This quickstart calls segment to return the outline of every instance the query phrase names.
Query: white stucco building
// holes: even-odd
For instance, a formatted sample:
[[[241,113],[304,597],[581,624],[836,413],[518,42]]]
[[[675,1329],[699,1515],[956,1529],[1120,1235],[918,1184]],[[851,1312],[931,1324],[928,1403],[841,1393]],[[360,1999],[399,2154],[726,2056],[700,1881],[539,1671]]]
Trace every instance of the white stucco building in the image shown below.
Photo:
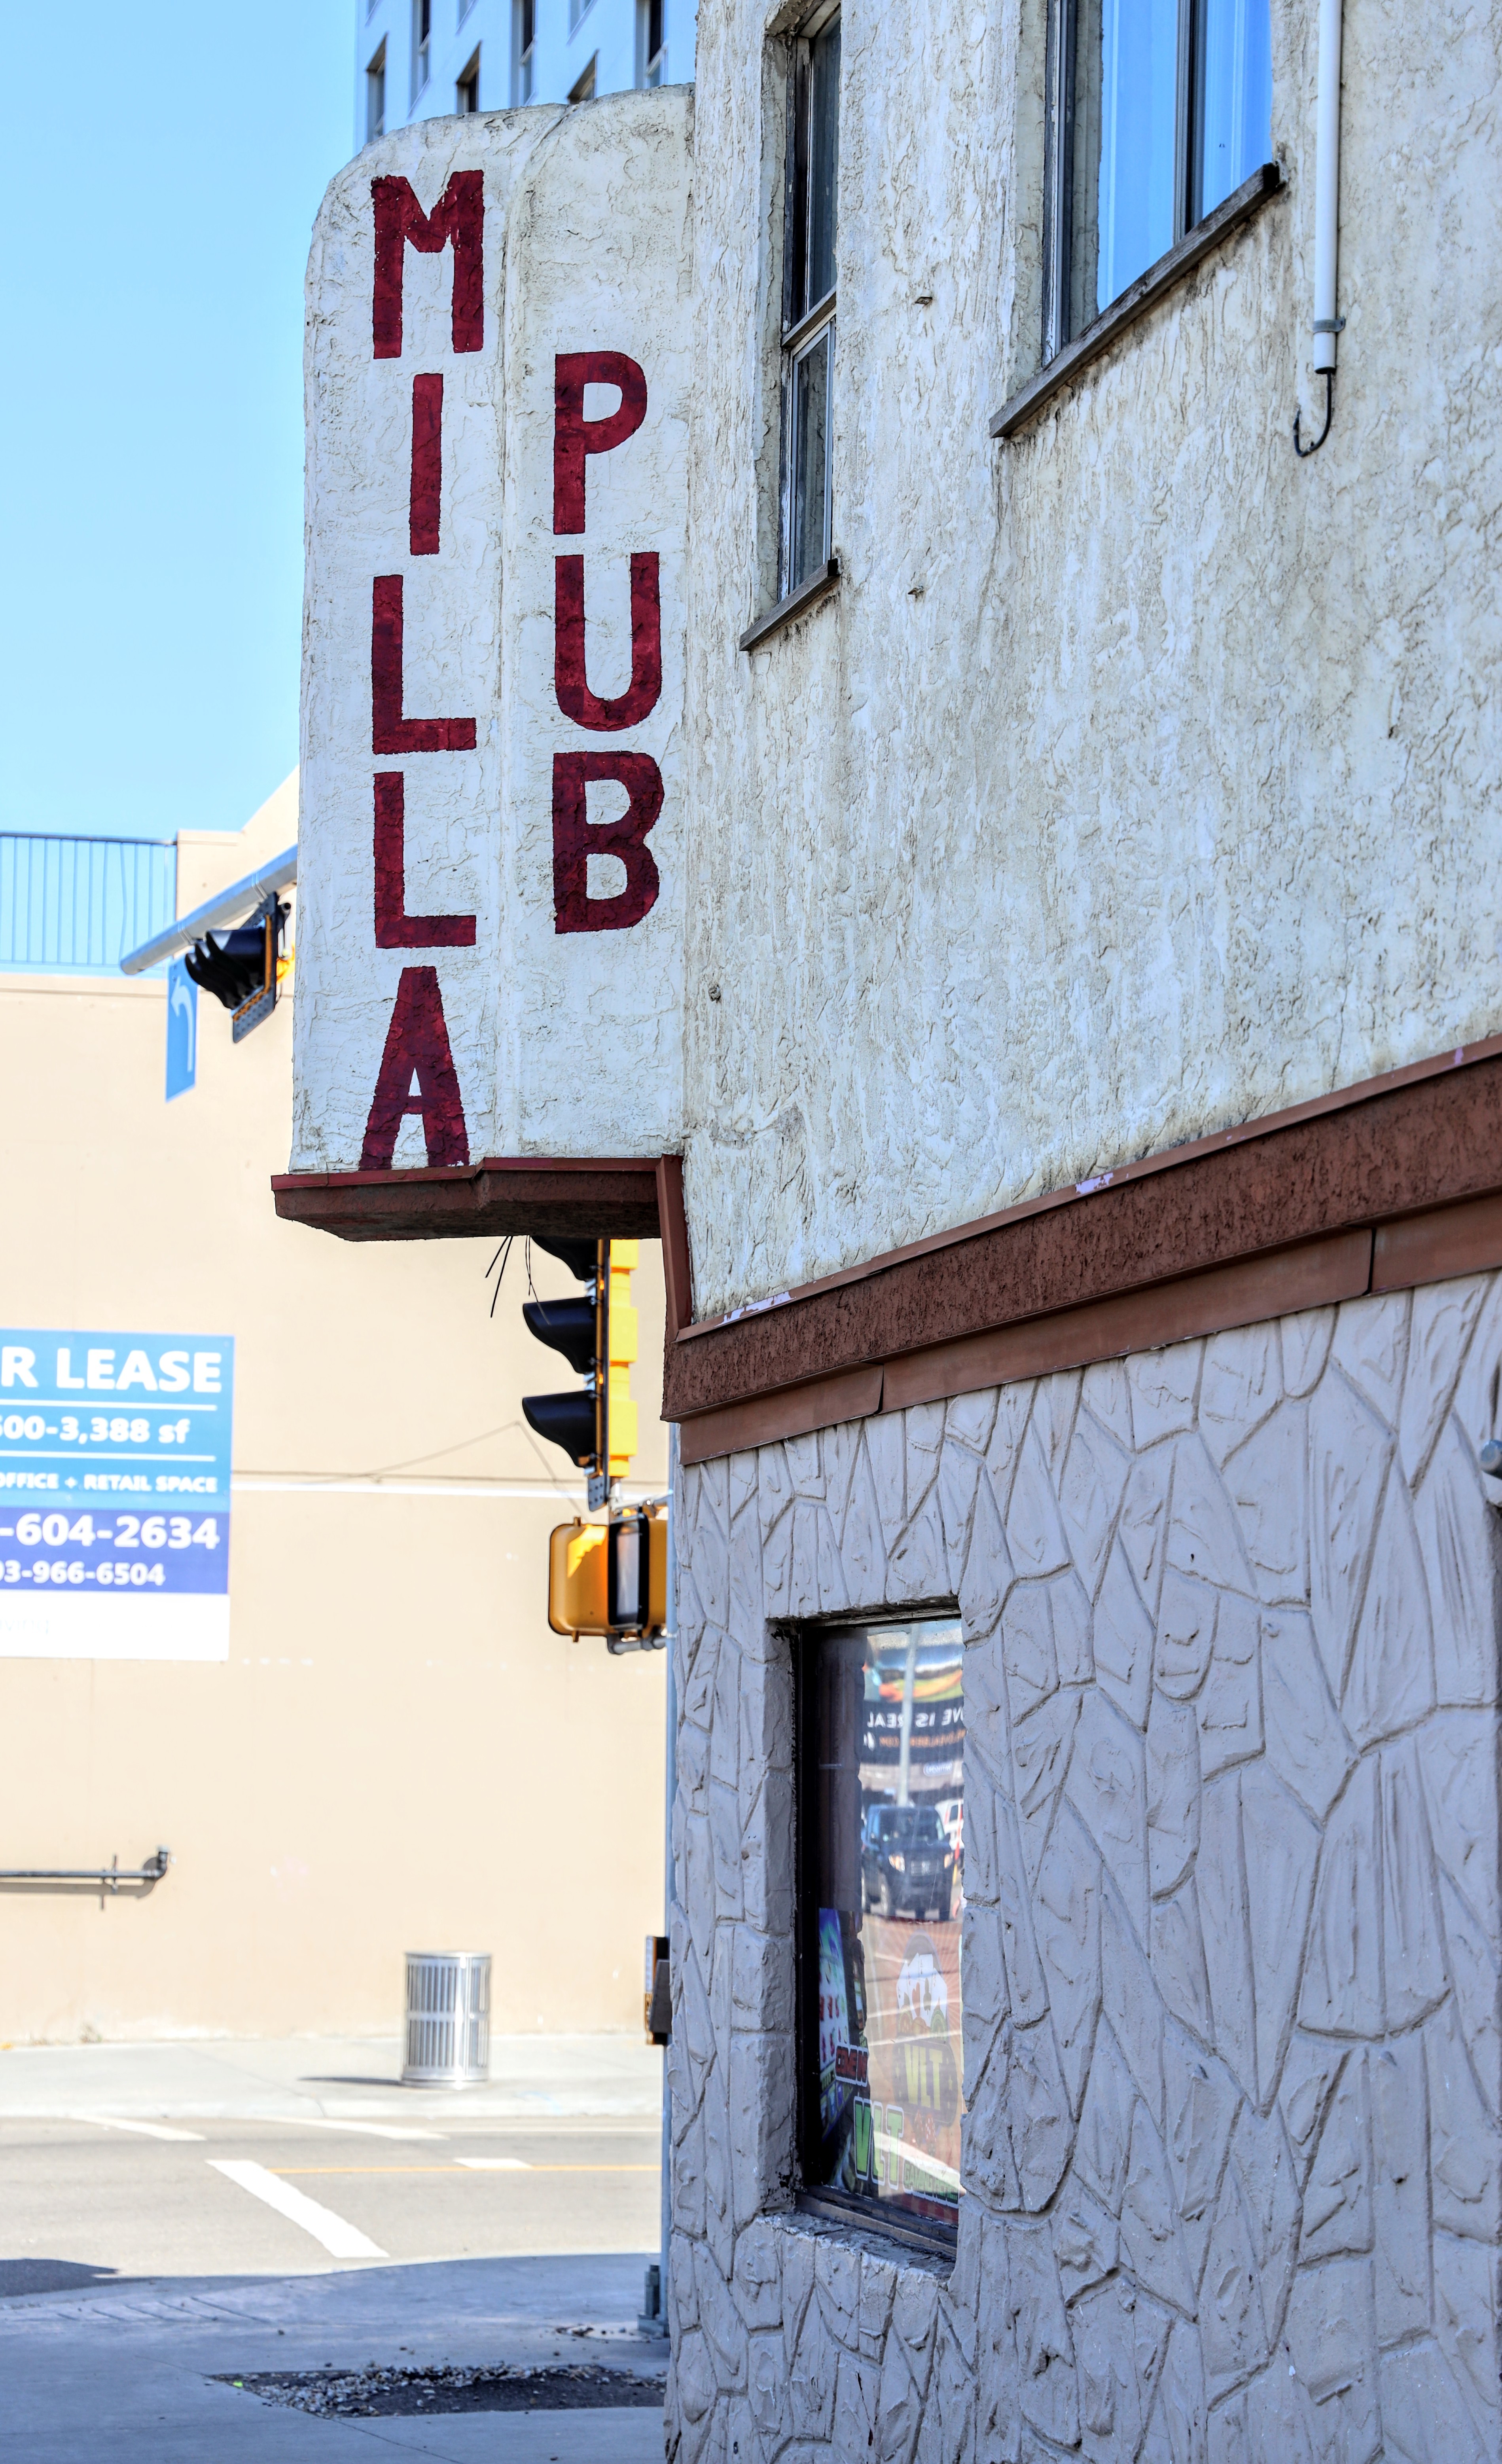
[[[405,131],[334,183],[310,268],[308,663],[297,1117],[282,1212],[363,1240],[542,1226],[662,1236],[668,1301],[664,1410],[679,1430],[671,2451],[685,2463],[1341,2460],[1502,2454],[1502,1893],[1498,1820],[1501,1487],[1481,1460],[1502,1410],[1502,777],[1494,575],[1502,479],[1497,11],[1384,12],[1332,0],[901,11],[719,0],[700,17],[696,92]]]
[[[535,102],[562,102],[692,80],[697,0],[354,0],[356,26],[354,136],[357,147],[413,120],[450,114],[486,112]]]

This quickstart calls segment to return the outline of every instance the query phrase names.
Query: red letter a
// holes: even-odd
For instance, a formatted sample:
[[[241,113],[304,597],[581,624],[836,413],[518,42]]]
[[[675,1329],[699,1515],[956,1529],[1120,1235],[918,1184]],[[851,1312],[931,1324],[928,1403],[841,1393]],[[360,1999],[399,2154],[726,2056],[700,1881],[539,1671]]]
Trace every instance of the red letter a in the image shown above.
[[[364,1172],[391,1170],[397,1134],[403,1118],[411,1113],[422,1119],[429,1167],[468,1164],[469,1149],[461,1099],[434,966],[416,966],[403,969],[367,1122],[359,1169]]]

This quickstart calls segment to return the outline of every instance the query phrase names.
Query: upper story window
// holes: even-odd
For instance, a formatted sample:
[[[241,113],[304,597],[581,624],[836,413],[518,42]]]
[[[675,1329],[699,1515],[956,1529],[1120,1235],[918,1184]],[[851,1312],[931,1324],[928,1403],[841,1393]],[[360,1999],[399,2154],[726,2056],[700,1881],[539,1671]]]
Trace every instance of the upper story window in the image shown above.
[[[455,96],[457,112],[462,115],[476,114],[479,108],[480,50],[477,46],[471,59],[456,81]]]
[[[815,578],[832,555],[831,448],[834,357],[841,21],[837,11],[822,12],[790,44],[786,156],[783,319],[784,425],[781,594],[785,597]]]
[[[963,1637],[956,1617],[811,1632],[798,1644],[798,1898],[800,2158],[804,2204],[945,2241],[953,2237],[960,2204],[962,2057],[961,1946],[964,1826]]]
[[[535,51],[535,0],[513,0],[513,17],[512,101],[517,107],[532,100]]]
[[[667,55],[665,26],[665,0],[638,0],[638,85],[647,88],[655,88],[666,82]]]
[[[413,101],[427,87],[431,73],[431,0],[413,0],[412,76],[411,84]]]
[[[384,134],[386,111],[386,44],[384,39],[368,63],[365,75],[365,139],[366,143]]]
[[[1048,35],[1043,358],[1049,360],[1267,161],[1270,143],[1271,94],[1270,0],[1050,0]]]
[[[568,100],[572,105],[594,99],[596,96],[598,55],[594,55],[568,92]]]

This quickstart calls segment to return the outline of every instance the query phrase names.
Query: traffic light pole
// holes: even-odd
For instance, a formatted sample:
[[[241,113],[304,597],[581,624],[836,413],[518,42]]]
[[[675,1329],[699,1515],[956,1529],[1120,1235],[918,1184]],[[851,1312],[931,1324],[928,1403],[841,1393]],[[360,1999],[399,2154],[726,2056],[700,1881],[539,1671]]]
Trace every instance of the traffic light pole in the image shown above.
[[[609,1463],[609,1334],[610,1244],[607,1239],[598,1243],[595,1277],[595,1363],[594,1367],[595,1432],[595,1454],[599,1471],[589,1473],[586,1495],[589,1511],[608,1505],[611,1485]]]
[[[680,1481],[678,1428],[670,1423],[667,1597],[665,1843],[664,1925],[671,1944],[675,1893],[673,1825],[676,1782],[676,1696],[675,1682],[677,1582],[676,1519]],[[668,2332],[670,2257],[672,2224],[672,2141],[671,2036],[663,2051],[660,2261],[659,2299],[662,2332]]]

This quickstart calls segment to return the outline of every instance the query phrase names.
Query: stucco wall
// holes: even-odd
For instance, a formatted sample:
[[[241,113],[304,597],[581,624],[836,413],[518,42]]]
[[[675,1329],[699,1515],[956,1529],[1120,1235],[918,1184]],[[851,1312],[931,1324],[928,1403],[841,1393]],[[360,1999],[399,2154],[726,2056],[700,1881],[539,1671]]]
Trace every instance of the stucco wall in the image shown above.
[[[1226,2464],[1496,2455],[1502,2195],[1497,1743],[1500,1532],[1474,1461],[1497,1416],[1502,1278],[1490,1275],[1322,1311],[740,1454],[684,1475],[680,1532],[672,2296],[675,2323],[669,2449],[685,2464],[839,2455],[889,2464],[1007,2464],[1058,2453]],[[793,2215],[791,1619],[959,1598],[965,1633],[964,2186],[954,2272]]]
[[[1289,186],[1011,446],[988,441],[986,418],[1035,364],[1043,11],[1027,0],[978,12],[952,0],[845,9],[833,529],[844,575],[836,596],[749,657],[735,636],[773,593],[782,86],[764,0],[706,0],[699,18],[695,180],[698,371],[692,467],[686,1181],[699,1309],[720,1309],[1125,1160],[1495,1030],[1502,882],[1493,860],[1499,777],[1494,584],[1501,455],[1497,12],[1350,0],[1345,11],[1339,374],[1332,438],[1313,461],[1294,460],[1292,415],[1318,407],[1309,375],[1314,12],[1273,0],[1273,147]]]

